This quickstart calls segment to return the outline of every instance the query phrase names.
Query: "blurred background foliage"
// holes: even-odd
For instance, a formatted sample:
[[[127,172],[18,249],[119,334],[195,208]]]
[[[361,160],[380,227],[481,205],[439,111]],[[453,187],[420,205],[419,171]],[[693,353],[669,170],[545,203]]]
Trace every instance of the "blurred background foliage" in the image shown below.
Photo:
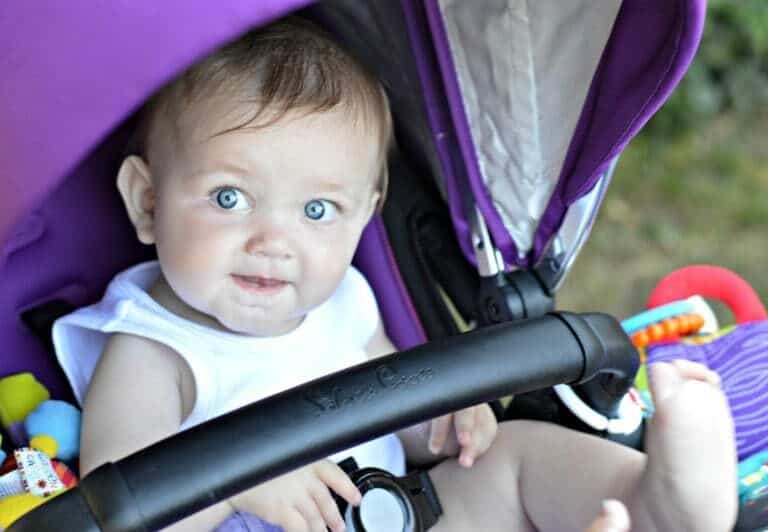
[[[601,310],[623,318],[643,310],[650,291],[663,276],[681,266],[696,263],[711,263],[731,268],[751,283],[768,306],[768,93],[768,0],[710,0],[703,38],[693,64],[675,93],[622,155],[591,236],[559,294],[558,308],[572,310]],[[721,306],[717,308],[722,319],[729,319]]]
[[[675,95],[648,126],[647,132],[650,139],[665,140],[685,134],[705,124],[723,112],[733,112],[738,119],[750,123],[756,109],[765,109],[768,104],[768,2],[764,0],[710,0],[705,31],[695,59]]]

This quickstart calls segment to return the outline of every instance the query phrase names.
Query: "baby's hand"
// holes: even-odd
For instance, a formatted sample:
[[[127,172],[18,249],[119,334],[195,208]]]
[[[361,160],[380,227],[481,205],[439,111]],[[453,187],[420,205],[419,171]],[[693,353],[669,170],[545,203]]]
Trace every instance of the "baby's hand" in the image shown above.
[[[330,492],[331,489],[349,503],[355,505],[359,504],[361,495],[358,489],[338,465],[329,460],[322,460],[276,478],[232,498],[235,507],[252,513],[271,523],[281,526],[287,532],[326,532],[326,526],[334,532],[343,532],[346,525]]]
[[[497,434],[498,425],[494,414],[489,405],[484,403],[437,418],[431,421],[429,441],[429,449],[434,454],[438,454],[446,448],[450,452],[454,447],[459,454],[458,461],[463,467],[471,467],[477,458],[487,451]],[[455,429],[452,435],[451,428]]]

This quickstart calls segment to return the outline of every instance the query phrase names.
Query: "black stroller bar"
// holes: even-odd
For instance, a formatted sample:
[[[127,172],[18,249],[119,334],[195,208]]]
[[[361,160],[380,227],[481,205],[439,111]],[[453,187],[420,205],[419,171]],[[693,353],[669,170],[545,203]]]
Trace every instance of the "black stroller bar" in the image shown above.
[[[98,531],[120,532],[156,530],[259,483],[352,446],[445,413],[508,395],[544,388],[559,383],[582,383],[604,373],[612,391],[632,381],[640,361],[634,348],[618,322],[608,315],[557,313],[526,321],[505,323],[438,340],[329,375],[265,399],[171,437],[112,464],[103,465],[84,478],[79,485],[13,523],[8,532],[44,532],[65,529],[75,532]]]

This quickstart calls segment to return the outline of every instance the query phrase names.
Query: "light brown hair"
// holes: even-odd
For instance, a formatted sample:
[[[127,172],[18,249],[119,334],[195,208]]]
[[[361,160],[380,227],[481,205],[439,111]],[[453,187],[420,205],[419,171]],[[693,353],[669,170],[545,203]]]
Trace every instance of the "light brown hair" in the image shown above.
[[[157,138],[160,120],[168,121],[178,137],[177,119],[191,103],[225,91],[254,105],[252,116],[219,134],[247,127],[258,128],[277,122],[289,111],[299,109],[310,113],[327,111],[340,105],[346,107],[354,119],[362,120],[364,126],[377,128],[381,149],[377,188],[380,194],[379,207],[383,204],[388,184],[387,155],[394,143],[392,122],[386,93],[377,78],[359,61],[324,31],[309,21],[293,16],[251,31],[214,52],[190,68],[155,94],[140,112],[138,124],[131,148],[151,165],[154,151],[160,143]]]

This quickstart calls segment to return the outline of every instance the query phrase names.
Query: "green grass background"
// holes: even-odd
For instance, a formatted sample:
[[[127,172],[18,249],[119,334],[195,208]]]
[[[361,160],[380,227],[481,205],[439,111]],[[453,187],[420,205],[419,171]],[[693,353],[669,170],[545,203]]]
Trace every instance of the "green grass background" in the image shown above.
[[[635,140],[622,157],[590,237],[558,295],[558,308],[578,311],[601,310],[623,318],[642,310],[653,287],[667,273],[687,264],[708,263],[730,268],[746,279],[758,292],[764,302],[768,302],[768,117],[747,128],[731,116],[719,116],[702,128],[663,146],[641,137]]]
[[[558,295],[558,308],[577,311],[600,310],[623,318],[643,310],[650,291],[663,276],[681,266],[700,262],[728,267],[746,279],[768,304],[768,1],[712,1],[700,50],[678,91],[623,153],[590,237]],[[718,315],[729,320],[722,307],[718,307]]]

